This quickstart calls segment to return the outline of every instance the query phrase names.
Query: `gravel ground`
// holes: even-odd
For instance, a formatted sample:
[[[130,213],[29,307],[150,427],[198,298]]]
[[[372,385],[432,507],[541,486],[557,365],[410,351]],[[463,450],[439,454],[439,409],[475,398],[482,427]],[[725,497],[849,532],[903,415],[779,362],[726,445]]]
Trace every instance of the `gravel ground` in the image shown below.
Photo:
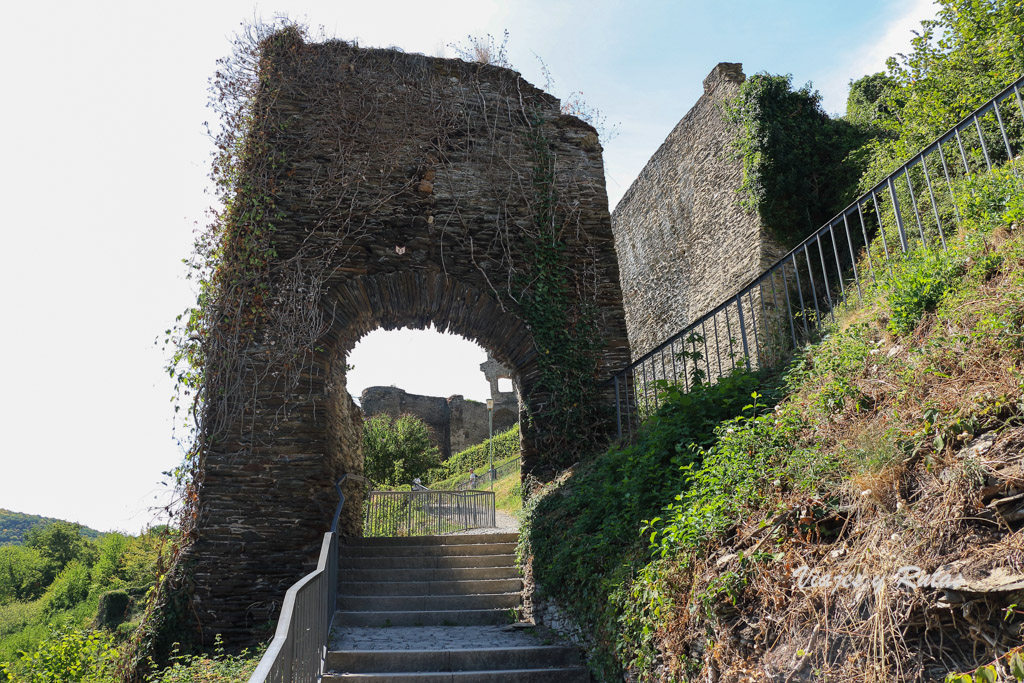
[[[519,529],[519,522],[515,517],[501,510],[495,510],[496,526],[492,527],[475,528],[457,532],[453,532],[445,535],[468,535],[485,534],[508,533],[518,533]]]

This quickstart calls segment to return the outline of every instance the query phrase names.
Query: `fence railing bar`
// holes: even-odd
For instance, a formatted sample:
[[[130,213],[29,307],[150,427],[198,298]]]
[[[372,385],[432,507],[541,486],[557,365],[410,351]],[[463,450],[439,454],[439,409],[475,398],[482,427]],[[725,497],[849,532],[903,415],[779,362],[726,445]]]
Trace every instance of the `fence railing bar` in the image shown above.
[[[984,138],[984,136],[978,116],[974,115],[974,122],[979,138],[986,164],[987,170],[991,172],[992,165]]]
[[[872,190],[871,195],[875,210],[875,214],[879,229],[879,233],[882,238],[883,249],[887,267],[889,271],[890,276],[892,276],[892,270],[891,259],[887,245],[887,238],[884,227],[884,223],[880,209],[879,202],[876,193]]]
[[[1014,155],[1010,141],[1004,125],[1001,113],[997,101],[993,108],[1004,144],[1007,154],[1007,159],[1013,159]],[[1014,166],[1014,172],[1016,172],[1016,168]]]
[[[918,205],[915,194],[913,190],[913,181],[908,170],[904,175],[906,181],[917,226],[918,226],[922,244],[927,248],[927,243]]]
[[[825,259],[823,253],[822,240],[821,242],[820,236],[816,241],[822,270],[825,289],[829,307],[829,315],[834,319],[834,306],[831,292]]]
[[[858,301],[862,301],[862,294],[857,265],[857,258],[853,246],[849,228],[847,216],[844,214],[843,218],[844,230],[849,251],[850,251],[851,263],[858,296]]]
[[[940,240],[944,251],[947,250],[942,224],[935,197],[926,162],[922,158],[922,167],[928,190],[931,206],[932,206],[937,228],[940,236]]]
[[[758,298],[762,312],[762,324],[765,325],[765,347],[767,350],[767,346],[770,342],[771,336],[768,332],[767,326],[769,325],[765,301],[764,286],[764,282],[763,278],[757,281],[758,287]],[[762,366],[759,354],[759,368]]]
[[[803,251],[808,268],[808,278],[810,282],[812,290],[812,298],[816,315],[815,325],[819,323],[821,319],[821,315],[818,303],[818,300],[812,265],[809,253],[808,246],[805,244]]]
[[[938,148],[940,160],[942,165],[948,191],[949,191],[950,197],[958,227],[960,226],[961,220],[948,168],[945,158],[942,146],[940,144]]]
[[[750,355],[744,321],[742,306],[742,293],[737,295],[736,300],[741,339],[745,363],[747,371],[751,371]]]
[[[877,283],[877,278],[875,274],[875,270],[873,264],[873,259],[871,255],[870,242],[867,235],[866,226],[863,213],[862,204],[858,202],[857,207],[857,211],[865,247],[865,254],[866,254],[870,273],[873,283]]]
[[[750,312],[750,324],[754,339],[754,353],[756,356],[755,362],[760,370],[761,364],[759,360],[760,352],[760,348],[757,319],[753,293],[753,289],[747,290],[747,296]],[[750,355],[748,352],[747,361],[747,366],[749,372],[751,363]],[[760,281],[758,281],[758,286],[760,290]]]
[[[955,138],[957,142],[964,168],[966,177],[971,175],[971,171],[963,143],[961,138],[959,129],[955,129],[954,132]]]
[[[900,240],[901,248],[904,253],[908,252],[909,248],[899,204],[894,185],[893,178],[890,176],[887,181],[890,198],[893,206],[893,210]]]
[[[800,305],[800,312],[805,334],[806,335],[805,339],[810,337],[810,332],[806,314],[807,308],[803,294],[798,263],[795,256],[792,261]]]
[[[718,330],[719,324],[717,319],[718,311],[711,320],[713,327],[715,348],[716,352],[715,354],[717,363],[718,371],[717,375],[719,378],[723,376],[723,372],[721,362],[721,355],[720,351],[721,347]],[[709,380],[711,376],[709,372]]]
[[[830,222],[828,225],[829,235],[833,250],[833,255],[836,265],[837,280],[838,280],[841,290],[841,297],[845,298],[845,285],[842,276],[842,267],[840,261],[836,239],[834,231],[834,222]]]
[[[788,318],[794,349],[798,347],[797,336],[796,338],[794,319],[789,294],[789,286],[785,268],[782,269],[783,281],[783,290],[786,295],[784,299],[786,303]]]
[[[726,325],[726,335],[728,346],[728,355],[730,362],[730,371],[735,370],[735,352],[733,347],[734,341],[733,333],[732,332],[728,307],[727,306],[724,312]]]

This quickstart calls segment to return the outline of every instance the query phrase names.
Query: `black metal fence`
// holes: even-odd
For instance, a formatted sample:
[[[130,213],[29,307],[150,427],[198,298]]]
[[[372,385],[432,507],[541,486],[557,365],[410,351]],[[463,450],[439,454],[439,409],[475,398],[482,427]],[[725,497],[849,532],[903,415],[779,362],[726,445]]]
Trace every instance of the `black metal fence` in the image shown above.
[[[495,526],[495,497],[493,492],[427,490],[406,491],[369,491],[364,504],[364,536],[411,536],[444,534],[474,528]]]
[[[854,295],[859,299],[880,268],[891,271],[894,257],[917,248],[946,248],[946,238],[960,225],[961,213],[957,198],[957,184],[964,178],[1016,157],[1024,148],[1024,77],[1013,83],[899,167],[735,294],[641,357],[613,377],[618,435],[628,438],[659,405],[659,388],[670,382],[689,391],[695,383],[714,382],[737,369],[771,368],[815,336],[820,324],[834,317],[835,308]]]

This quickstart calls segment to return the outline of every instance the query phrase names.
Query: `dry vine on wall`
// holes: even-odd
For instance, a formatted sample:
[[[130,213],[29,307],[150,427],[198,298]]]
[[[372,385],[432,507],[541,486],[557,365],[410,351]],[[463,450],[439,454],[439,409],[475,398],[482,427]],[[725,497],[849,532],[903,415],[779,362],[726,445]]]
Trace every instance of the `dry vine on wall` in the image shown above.
[[[259,462],[263,455],[320,421],[327,406],[341,400],[345,355],[359,337],[379,326],[434,324],[475,339],[519,370],[526,393],[525,438],[537,472],[550,472],[583,458],[601,439],[598,381],[610,362],[628,356],[596,133],[586,124],[558,113],[558,102],[504,68],[408,55],[394,50],[365,50],[340,41],[309,43],[304,29],[289,23],[248,27],[213,79],[213,104],[221,122],[212,174],[220,205],[189,261],[200,294],[169,336],[176,351],[169,368],[178,384],[192,442],[176,474],[183,548],[220,522],[208,501],[224,475]],[[431,283],[458,283],[478,308],[455,310],[466,301],[447,300],[442,311],[402,310],[422,293],[399,293],[410,300],[358,306],[342,295],[409,272]],[[153,604],[138,654],[161,656],[188,618],[187,604],[173,595],[191,592],[189,568],[203,557],[178,562]],[[501,313],[486,321],[472,318],[486,304]],[[613,354],[601,356],[608,336],[620,341]],[[527,331],[509,341],[502,328]],[[256,612],[273,614],[273,599]]]

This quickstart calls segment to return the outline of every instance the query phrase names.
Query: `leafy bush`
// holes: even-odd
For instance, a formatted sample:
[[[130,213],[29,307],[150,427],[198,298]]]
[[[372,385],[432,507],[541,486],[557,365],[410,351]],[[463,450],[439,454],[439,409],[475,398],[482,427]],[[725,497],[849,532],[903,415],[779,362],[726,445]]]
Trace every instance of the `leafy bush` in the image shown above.
[[[113,680],[113,667],[117,654],[111,634],[101,631],[85,631],[72,629],[53,633],[32,653],[23,653],[19,661],[13,664],[0,665],[0,681],[35,683],[73,683],[77,682],[98,683]]]
[[[684,485],[689,466],[699,463],[702,450],[714,444],[718,424],[741,413],[751,394],[765,383],[759,374],[736,372],[713,385],[699,384],[687,394],[680,386],[659,382],[659,409],[645,423],[635,444],[612,448],[581,467],[560,487],[528,501],[527,550],[534,555],[533,567],[538,581],[572,608],[601,645],[597,664],[607,672],[615,672],[618,621],[622,614],[623,604],[611,599],[636,568],[644,565],[650,554],[638,533],[644,520],[671,501]]]
[[[365,421],[363,430],[364,474],[378,485],[392,486],[411,483],[415,478],[426,476],[427,472],[440,463],[440,452],[431,442],[429,428],[422,420],[411,415],[403,415],[396,419],[384,414],[377,414]]]
[[[13,601],[22,601],[33,600],[41,595],[52,578],[46,560],[38,550],[22,546],[0,546],[0,605],[7,604]]]
[[[794,244],[832,217],[852,199],[863,167],[858,157],[849,157],[850,153],[864,145],[869,137],[868,129],[841,119],[831,119],[821,107],[821,95],[808,84],[793,90],[792,77],[762,73],[751,77],[741,86],[739,96],[727,109],[727,118],[742,128],[735,142],[737,155],[743,160],[744,177],[740,192],[742,205],[749,210],[756,211],[762,222],[783,244]]]
[[[958,277],[963,272],[962,265],[949,254],[944,252],[918,251],[909,255],[906,259],[895,264],[893,276],[888,282],[888,302],[890,310],[889,330],[897,334],[907,334],[913,330],[926,312],[934,311],[944,294],[955,285]]]
[[[1024,163],[1019,160],[993,169],[989,172],[971,179],[957,187],[956,202],[964,220],[970,221],[973,227],[990,229],[996,225],[1011,226],[1024,223],[1024,179],[1020,174],[1024,169]]]
[[[255,651],[243,650],[238,655],[226,654],[217,635],[213,654],[206,655],[180,655],[172,657],[172,663],[164,669],[156,673],[149,679],[149,683],[241,683],[247,680],[256,669],[263,652],[262,647]]]
[[[71,609],[85,601],[88,596],[91,583],[89,568],[78,561],[73,561],[61,572],[47,590],[43,598],[44,611],[51,612]]]

